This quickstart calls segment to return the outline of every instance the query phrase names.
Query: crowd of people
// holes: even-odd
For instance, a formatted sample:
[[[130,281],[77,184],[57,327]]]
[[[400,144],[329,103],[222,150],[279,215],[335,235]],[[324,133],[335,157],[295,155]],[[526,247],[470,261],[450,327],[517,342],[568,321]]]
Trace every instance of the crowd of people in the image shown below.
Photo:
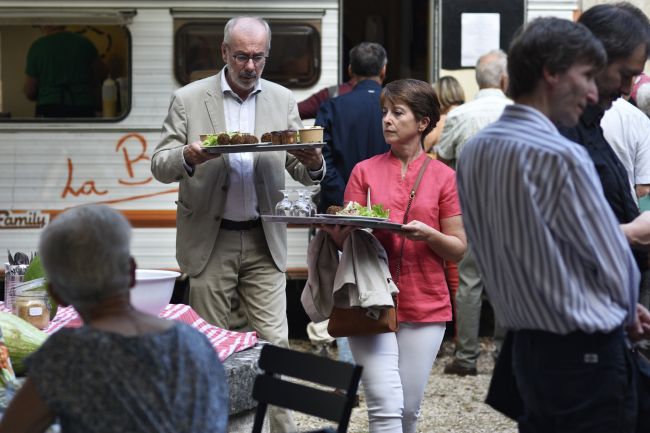
[[[363,366],[362,384],[367,402],[370,433],[416,433],[422,398],[448,322],[456,319],[456,358],[444,368],[447,374],[476,375],[478,324],[484,290],[494,308],[499,351],[487,403],[517,421],[521,432],[650,432],[650,364],[642,354],[650,334],[648,251],[650,247],[650,212],[639,212],[638,199],[650,191],[650,119],[633,104],[642,99],[642,86],[629,98],[650,54],[650,21],[637,7],[622,3],[597,5],[585,11],[576,22],[555,18],[538,18],[520,28],[506,52],[494,49],[479,58],[475,69],[479,93],[470,102],[454,77],[441,77],[434,85],[415,79],[398,79],[383,86],[387,65],[387,53],[379,43],[363,42],[350,50],[350,82],[320,91],[300,107],[291,91],[260,77],[271,49],[271,31],[264,19],[237,16],[226,23],[221,53],[226,66],[217,74],[175,90],[151,164],[154,177],[164,183],[178,183],[176,257],[190,282],[189,303],[207,322],[228,329],[233,298],[238,296],[249,324],[267,342],[288,348],[285,288],[287,226],[261,220],[260,215],[271,213],[285,186],[285,172],[304,185],[320,185],[320,210],[353,201],[363,206],[378,202],[390,210],[389,221],[403,224],[401,231],[376,230],[372,233],[396,287],[398,331],[348,337],[354,361]],[[134,283],[135,264],[129,253],[129,224],[116,212],[100,205],[67,210],[43,231],[40,249],[53,297],[78,309],[86,326],[57,333],[28,361],[29,378],[0,423],[0,431],[42,431],[58,416],[65,431],[226,431],[228,398],[224,372],[205,337],[189,328],[139,313],[130,305],[128,290]],[[207,132],[239,131],[260,136],[265,132],[301,128],[302,118],[311,117],[324,129],[324,149],[214,155],[203,151],[198,136]],[[345,251],[357,226],[323,225],[320,229],[339,251]],[[290,412],[275,407],[270,413],[271,432],[297,432]],[[458,263],[458,291],[450,278],[449,263]],[[156,358],[145,372],[137,365]],[[20,417],[28,408],[34,417]]]

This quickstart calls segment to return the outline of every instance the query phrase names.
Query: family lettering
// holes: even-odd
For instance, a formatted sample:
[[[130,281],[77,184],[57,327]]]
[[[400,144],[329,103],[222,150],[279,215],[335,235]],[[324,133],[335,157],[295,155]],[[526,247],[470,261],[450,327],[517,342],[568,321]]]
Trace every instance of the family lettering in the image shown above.
[[[41,213],[40,211],[20,211],[16,212],[9,210],[0,210],[0,229],[38,229],[44,227],[49,221],[49,215]]]

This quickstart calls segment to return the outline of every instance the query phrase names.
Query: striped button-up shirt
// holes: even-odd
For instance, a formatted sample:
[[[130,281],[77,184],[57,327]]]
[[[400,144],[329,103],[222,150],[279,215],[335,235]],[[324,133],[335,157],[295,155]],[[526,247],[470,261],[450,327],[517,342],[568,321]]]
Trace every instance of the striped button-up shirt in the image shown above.
[[[562,137],[555,126],[540,112],[528,106],[515,104],[506,108],[501,118],[483,130],[466,144],[458,164],[458,190],[462,207],[464,224],[498,320],[506,327],[512,329],[534,329],[563,334],[578,330],[586,332],[609,331],[633,320],[638,295],[639,273],[628,244],[607,202],[591,159],[584,148]]]
[[[224,209],[223,218],[236,221],[256,220],[259,216],[258,203],[254,180],[253,154],[249,152],[243,153],[233,153],[229,155],[230,172],[229,177],[230,186],[228,190]],[[221,72],[221,83],[223,94],[223,106],[227,130],[232,132],[236,131],[253,134],[255,130],[255,114],[257,94],[263,91],[259,80],[250,95],[244,101],[232,90],[226,79],[227,66]]]

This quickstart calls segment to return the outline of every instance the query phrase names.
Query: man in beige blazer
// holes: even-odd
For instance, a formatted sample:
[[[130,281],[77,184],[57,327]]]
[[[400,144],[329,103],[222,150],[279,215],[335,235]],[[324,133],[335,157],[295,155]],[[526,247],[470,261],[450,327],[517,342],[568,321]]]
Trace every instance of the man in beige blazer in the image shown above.
[[[290,154],[285,151],[215,155],[201,151],[199,134],[233,131],[253,133],[259,137],[265,132],[301,128],[296,101],[288,89],[260,78],[270,47],[270,31],[266,22],[258,18],[238,17],[226,23],[221,51],[226,67],[216,75],[190,84],[174,92],[168,115],[163,124],[162,137],[152,157],[152,171],[155,178],[164,183],[179,182],[179,195],[177,203],[177,259],[182,271],[190,275],[190,304],[206,321],[228,329],[231,298],[236,292],[241,301],[249,323],[261,338],[281,346],[288,347],[288,329],[286,316],[285,277],[287,248],[286,225],[261,222],[260,214],[273,213],[276,203],[283,197],[278,191],[285,188],[285,168],[295,180],[307,185],[319,183],[324,173],[324,164],[320,150],[298,151]],[[276,412],[271,417],[271,431],[288,431],[294,428],[290,418],[284,418]]]

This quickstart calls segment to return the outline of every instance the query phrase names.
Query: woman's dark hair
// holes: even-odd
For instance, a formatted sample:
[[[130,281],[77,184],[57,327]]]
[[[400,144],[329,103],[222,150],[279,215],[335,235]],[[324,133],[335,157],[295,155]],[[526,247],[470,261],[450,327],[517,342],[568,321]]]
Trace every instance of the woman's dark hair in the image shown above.
[[[644,44],[647,57],[650,44],[650,22],[647,17],[641,10],[629,3],[617,3],[615,4],[601,4],[591,7],[582,14],[578,21],[589,29],[602,43],[608,56],[608,62],[611,63],[618,59],[625,58],[631,55],[640,44]]]
[[[414,116],[418,121],[426,117],[430,119],[429,123],[422,133],[420,139],[422,147],[424,138],[436,125],[440,117],[440,104],[435,91],[431,85],[423,81],[412,79],[402,79],[388,83],[382,91],[380,99],[382,107],[388,102],[394,105],[400,103],[405,104],[413,112]]]
[[[515,98],[531,93],[542,78],[545,69],[552,73],[561,73],[566,71],[575,64],[590,64],[601,69],[606,63],[606,53],[600,41],[583,25],[566,20],[552,17],[546,17],[536,19],[520,28],[512,41],[508,54],[509,96]]]

